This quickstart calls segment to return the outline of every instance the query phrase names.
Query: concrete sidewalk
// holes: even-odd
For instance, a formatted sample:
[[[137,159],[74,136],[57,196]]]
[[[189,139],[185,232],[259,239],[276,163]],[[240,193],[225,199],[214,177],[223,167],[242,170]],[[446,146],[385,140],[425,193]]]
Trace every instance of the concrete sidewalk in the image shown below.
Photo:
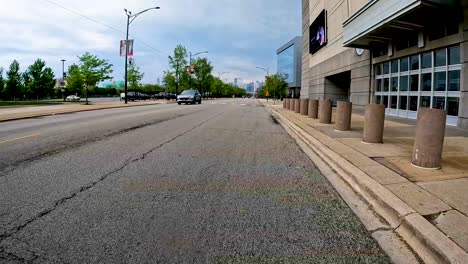
[[[68,104],[58,105],[42,106],[20,107],[16,107],[0,108],[0,122],[22,119],[38,117],[58,114],[62,114],[86,111],[105,109],[118,108],[151,105],[166,104],[171,103],[175,103],[175,101],[158,100],[159,101],[128,102],[128,104],[124,104],[124,102],[104,102],[87,105],[83,104]]]
[[[304,138],[314,151],[336,171],[343,171],[340,176],[352,186],[356,193],[362,196],[378,214],[386,220],[390,225],[412,248],[424,262],[468,263],[468,131],[447,127],[444,145],[442,168],[438,170],[425,170],[411,165],[411,158],[414,141],[415,121],[387,117],[384,134],[384,144],[365,144],[361,142],[364,120],[364,116],[360,114],[352,114],[352,130],[347,132],[335,131],[334,125],[320,124],[317,119],[312,119],[282,108],[281,104],[272,105],[271,102],[262,101],[283,123]],[[335,112],[332,119],[335,120]]]

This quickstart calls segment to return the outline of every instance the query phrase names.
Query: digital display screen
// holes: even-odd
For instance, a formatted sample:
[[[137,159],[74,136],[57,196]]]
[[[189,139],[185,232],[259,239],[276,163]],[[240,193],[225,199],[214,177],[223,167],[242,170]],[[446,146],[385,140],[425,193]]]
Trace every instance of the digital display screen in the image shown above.
[[[323,10],[311,25],[310,28],[310,53],[313,54],[319,50],[324,46],[327,44],[327,17],[326,10]]]

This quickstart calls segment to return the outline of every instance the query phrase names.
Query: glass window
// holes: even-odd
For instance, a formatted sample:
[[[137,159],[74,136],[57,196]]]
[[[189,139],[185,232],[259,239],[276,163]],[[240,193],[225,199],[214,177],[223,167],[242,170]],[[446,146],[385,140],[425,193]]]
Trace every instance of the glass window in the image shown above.
[[[393,60],[391,63],[391,72],[394,73],[398,73],[398,60]]]
[[[418,82],[419,76],[420,75],[411,75],[410,78],[410,91],[418,91],[418,87],[419,81]]]
[[[444,48],[445,49],[436,50],[435,53],[435,67],[446,66],[446,49]]]
[[[401,76],[400,79],[400,87],[399,85],[400,91],[408,91],[408,78],[409,80],[408,76]]]
[[[431,73],[421,74],[421,87],[422,91],[431,91],[432,78]]]
[[[403,110],[407,110],[407,103],[408,97],[406,96],[400,96],[399,109]]]
[[[391,80],[391,91],[397,92],[398,90],[398,77],[392,77]]]
[[[376,82],[376,92],[381,92],[382,90],[382,79],[377,79]]]
[[[389,104],[388,106],[388,101],[389,97],[387,96],[383,96],[382,99],[383,97],[383,102],[382,102],[385,106],[385,108],[388,108]]]
[[[384,64],[383,62],[383,74],[389,74],[389,62],[385,62]]]
[[[448,90],[451,91],[460,91],[460,71],[458,70],[454,71],[449,71],[448,74]]]
[[[400,70],[401,72],[405,72],[408,71],[409,67],[409,58],[408,57],[400,59]]]
[[[445,97],[433,97],[433,108],[436,109],[445,109]]]
[[[455,46],[448,49],[449,59],[449,65],[460,64],[460,53],[459,46]]]
[[[459,112],[459,98],[457,97],[448,97],[447,100],[447,114],[451,116],[458,116]]]
[[[423,53],[422,56],[422,61],[421,63],[422,69],[431,68],[432,66],[432,53],[430,52],[426,52],[428,53]]]
[[[377,96],[376,98],[376,102],[377,104],[381,104],[382,102],[382,96]]]
[[[431,98],[430,96],[421,96],[420,105],[420,107],[429,108],[430,108]]]
[[[391,100],[390,104],[390,108],[395,109],[397,109],[397,102],[398,96],[391,96],[390,99]]]
[[[277,55],[277,69],[278,73],[284,76],[286,76],[286,82],[290,83],[294,82],[295,78],[295,56],[294,49],[295,49],[294,45],[292,45]]]
[[[410,96],[409,99],[409,110],[412,111],[417,111],[418,107],[418,97],[416,96]]]
[[[434,91],[445,91],[446,89],[446,73],[445,71],[443,72],[435,72],[434,75]]]
[[[419,70],[419,55],[414,55],[416,56],[412,56],[411,59],[411,70]]]
[[[384,92],[388,92],[389,90],[389,78],[385,78],[384,81],[383,90]]]
[[[382,75],[382,66],[384,65],[380,64],[377,64],[375,68],[376,68],[376,75]]]

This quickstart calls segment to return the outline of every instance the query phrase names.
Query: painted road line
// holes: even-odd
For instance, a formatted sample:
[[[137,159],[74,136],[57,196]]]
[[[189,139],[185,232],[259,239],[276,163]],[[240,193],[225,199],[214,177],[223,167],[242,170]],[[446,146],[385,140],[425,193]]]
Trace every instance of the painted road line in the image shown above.
[[[0,141],[0,144],[16,141],[23,139],[25,139],[39,136],[41,134],[39,133],[35,134],[34,134],[26,136],[14,138],[3,141]]]

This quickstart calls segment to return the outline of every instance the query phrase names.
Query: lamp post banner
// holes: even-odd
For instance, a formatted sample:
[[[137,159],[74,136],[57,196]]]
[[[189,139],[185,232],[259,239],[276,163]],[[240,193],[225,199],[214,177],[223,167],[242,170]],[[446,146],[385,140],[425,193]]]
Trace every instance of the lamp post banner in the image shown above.
[[[126,50],[126,40],[121,40],[120,43],[120,56],[123,57],[125,56]],[[128,56],[133,56],[133,46],[134,40],[128,40]]]

